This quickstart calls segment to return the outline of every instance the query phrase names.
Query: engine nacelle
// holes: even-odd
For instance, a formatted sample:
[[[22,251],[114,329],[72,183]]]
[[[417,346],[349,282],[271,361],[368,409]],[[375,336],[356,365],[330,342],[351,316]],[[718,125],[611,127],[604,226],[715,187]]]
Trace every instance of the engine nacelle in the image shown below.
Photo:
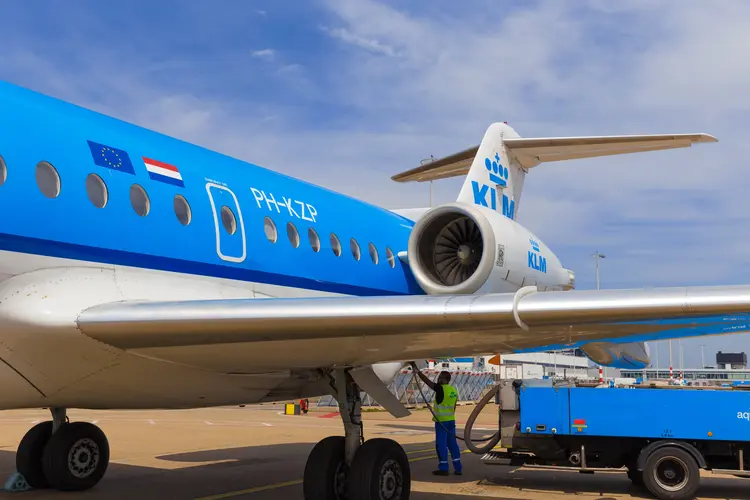
[[[433,208],[419,219],[412,230],[408,246],[409,265],[420,287],[428,294],[460,294],[513,292],[526,285],[537,285],[541,290],[562,289],[572,288],[574,275],[562,266],[556,256],[530,232],[512,220],[496,212],[479,206],[460,203],[452,203]]]
[[[649,366],[651,361],[648,345],[642,342],[622,343],[600,342],[595,342],[581,346],[581,350],[585,353],[587,357],[599,365],[624,369],[643,369]]]

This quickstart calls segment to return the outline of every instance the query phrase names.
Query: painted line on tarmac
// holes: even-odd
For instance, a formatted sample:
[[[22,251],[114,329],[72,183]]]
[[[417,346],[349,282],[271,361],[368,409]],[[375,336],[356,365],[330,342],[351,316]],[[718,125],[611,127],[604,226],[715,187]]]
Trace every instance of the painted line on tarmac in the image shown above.
[[[296,480],[268,485],[249,489],[204,497],[199,498],[194,500],[218,500],[237,496],[247,494],[271,490],[294,485],[301,484],[303,480]]]
[[[303,480],[299,480],[287,481],[248,489],[224,493],[211,496],[197,498],[193,500],[217,500],[266,491],[302,484]],[[429,456],[410,458],[409,463],[413,462],[437,458],[433,455]],[[408,454],[419,453],[429,451],[434,451],[434,447],[428,450],[417,450],[406,453]],[[470,453],[470,450],[464,450],[460,453]]]
[[[420,453],[430,452],[430,451],[434,452],[435,450],[434,446],[433,448],[421,450],[417,450],[407,451],[406,454],[408,455]]]

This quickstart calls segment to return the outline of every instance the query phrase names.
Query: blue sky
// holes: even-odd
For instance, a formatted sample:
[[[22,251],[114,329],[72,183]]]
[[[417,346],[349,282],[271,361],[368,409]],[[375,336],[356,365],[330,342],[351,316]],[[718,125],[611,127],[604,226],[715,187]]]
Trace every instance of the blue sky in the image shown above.
[[[7,0],[1,10],[0,78],[391,208],[419,207],[428,204],[428,185],[394,184],[389,176],[417,165],[422,158],[449,154],[478,143],[490,122],[507,121],[523,136],[708,132],[721,141],[689,149],[540,165],[528,175],[518,219],[557,252],[564,264],[576,271],[579,289],[594,287],[593,251],[606,253],[601,272],[603,288],[750,283],[747,253],[750,217],[747,124],[750,107],[750,58],[743,57],[750,7],[746,2],[684,0],[615,2],[600,0],[551,2],[471,0],[465,2],[435,1],[314,0],[310,2],[133,0],[129,2]],[[684,341],[686,365],[698,364],[702,342],[710,355],[717,349],[750,351],[749,336]],[[462,181],[455,179],[435,183],[435,203],[454,201]],[[659,350],[665,367],[667,346]]]

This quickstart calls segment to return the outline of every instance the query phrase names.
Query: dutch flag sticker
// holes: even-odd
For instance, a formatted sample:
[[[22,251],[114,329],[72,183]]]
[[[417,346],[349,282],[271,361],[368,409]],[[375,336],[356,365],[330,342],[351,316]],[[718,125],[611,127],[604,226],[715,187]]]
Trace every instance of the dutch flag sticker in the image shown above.
[[[151,179],[157,181],[163,182],[181,187],[185,187],[180,172],[176,166],[156,160],[143,157],[144,163]]]

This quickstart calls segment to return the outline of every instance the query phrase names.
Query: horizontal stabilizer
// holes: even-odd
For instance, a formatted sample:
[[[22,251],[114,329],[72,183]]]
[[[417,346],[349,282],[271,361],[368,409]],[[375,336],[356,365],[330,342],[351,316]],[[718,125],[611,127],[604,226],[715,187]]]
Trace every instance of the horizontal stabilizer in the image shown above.
[[[561,137],[557,138],[506,138],[503,142],[509,153],[522,168],[530,168],[544,162],[588,158],[689,147],[694,143],[718,142],[716,138],[707,134],[669,134],[645,135]],[[399,182],[422,182],[464,175],[468,173],[479,146],[476,146],[393,176],[392,180]]]
[[[694,143],[707,142],[717,142],[716,138],[707,134],[679,134],[675,135],[648,135],[554,138],[521,138],[505,140],[505,144],[519,163],[525,168],[533,167],[543,162],[547,162],[643,152],[689,147]]]

